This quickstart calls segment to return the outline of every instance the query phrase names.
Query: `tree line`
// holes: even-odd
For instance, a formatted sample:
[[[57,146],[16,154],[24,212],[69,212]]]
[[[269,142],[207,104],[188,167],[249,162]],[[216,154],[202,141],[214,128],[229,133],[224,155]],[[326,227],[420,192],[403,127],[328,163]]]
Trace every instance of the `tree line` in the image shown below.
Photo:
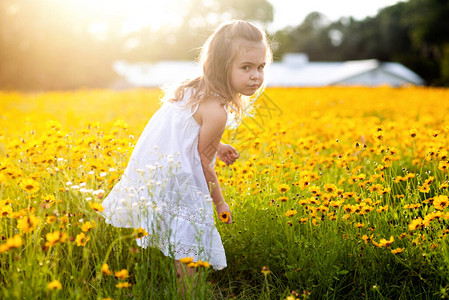
[[[255,21],[265,28],[273,21],[273,8],[267,0],[248,0],[210,1],[190,0],[178,27],[162,27],[156,31],[146,27],[124,34],[119,32],[125,20],[119,17],[98,19],[96,15],[86,10],[77,10],[67,5],[67,1],[42,0],[36,1],[0,0],[0,90],[34,90],[92,88],[108,88],[117,77],[111,66],[117,60],[152,62],[165,59],[194,59],[198,54],[199,48],[218,23],[230,17]],[[431,85],[449,85],[449,0],[408,0],[383,9],[375,16],[358,21],[351,18],[343,18],[335,22],[330,22],[319,12],[310,13],[297,27],[288,27],[271,34],[275,59],[281,59],[286,52],[303,52],[308,54],[311,60],[334,61],[376,58],[382,61],[396,61],[402,63],[419,74]],[[100,36],[89,33],[91,23],[99,21],[109,24],[107,34]]]
[[[340,61],[375,58],[381,61],[395,61],[403,64],[420,75],[429,85],[444,86],[449,86],[449,0],[409,0],[381,9],[376,16],[367,18],[359,21],[352,18],[342,18],[335,22],[329,22],[324,15],[317,12],[310,13],[299,26],[286,28],[277,32],[272,39],[278,41],[275,54],[280,59],[285,52],[303,52],[308,54],[311,60],[324,61]]]

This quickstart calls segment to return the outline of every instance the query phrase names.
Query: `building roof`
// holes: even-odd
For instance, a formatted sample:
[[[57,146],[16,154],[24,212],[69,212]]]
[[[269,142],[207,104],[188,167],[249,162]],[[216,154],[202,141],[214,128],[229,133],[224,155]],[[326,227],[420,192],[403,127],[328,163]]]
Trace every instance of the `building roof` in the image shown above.
[[[338,62],[310,62],[305,54],[295,53],[285,54],[282,62],[274,62],[267,68],[266,75],[267,86],[319,86],[356,84],[361,85],[377,85],[381,84],[400,85],[423,85],[424,81],[418,75],[399,63],[392,62],[382,63],[375,59]],[[201,74],[201,69],[198,64],[190,61],[162,61],[154,63],[129,63],[122,61],[116,61],[113,66],[117,74],[125,78],[130,86],[157,87],[173,84],[177,84],[188,78],[195,78]]]

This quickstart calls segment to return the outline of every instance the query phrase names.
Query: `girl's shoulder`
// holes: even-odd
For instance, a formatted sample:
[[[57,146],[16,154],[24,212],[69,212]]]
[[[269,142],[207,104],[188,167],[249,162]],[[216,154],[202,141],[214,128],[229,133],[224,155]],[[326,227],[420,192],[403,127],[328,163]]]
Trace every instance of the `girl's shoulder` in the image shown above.
[[[219,97],[209,96],[200,103],[196,113],[199,117],[201,124],[203,120],[208,119],[216,120],[216,122],[222,123],[222,122],[226,123],[227,119],[227,112],[225,106],[221,102]]]

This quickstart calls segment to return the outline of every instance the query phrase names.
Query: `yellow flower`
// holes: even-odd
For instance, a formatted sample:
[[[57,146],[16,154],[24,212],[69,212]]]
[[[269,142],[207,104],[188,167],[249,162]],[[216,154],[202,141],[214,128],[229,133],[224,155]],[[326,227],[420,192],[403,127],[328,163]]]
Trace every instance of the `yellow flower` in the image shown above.
[[[288,210],[285,214],[286,217],[290,217],[297,214],[297,211],[295,210]]]
[[[191,262],[187,264],[187,267],[191,268],[195,268],[198,267],[198,263],[196,262]]]
[[[286,184],[282,184],[278,185],[278,191],[281,193],[285,193],[290,190],[290,186]]]
[[[20,187],[27,192],[31,194],[33,194],[39,191],[40,187],[39,182],[36,181],[30,178],[26,178],[28,179],[23,179],[20,183]]]
[[[385,246],[386,247],[393,243],[394,241],[394,237],[392,236],[391,235],[389,240],[387,240],[383,238],[379,241],[379,243],[381,247]]]
[[[117,286],[115,287],[120,288],[126,288],[132,286],[132,284],[127,282],[121,282],[115,285]]]
[[[124,279],[128,277],[128,271],[126,269],[122,269],[122,270],[115,272],[114,276],[120,279]]]
[[[412,220],[412,221],[408,226],[410,231],[412,231],[418,228],[421,228],[423,226],[423,222],[422,218],[419,217],[419,218]]]
[[[56,245],[60,240],[60,238],[61,236],[59,231],[55,231],[55,232],[46,234],[46,238],[47,242],[46,241],[45,246],[50,247]]]
[[[445,208],[449,205],[449,201],[448,196],[444,195],[442,195],[434,197],[433,205],[436,209],[440,210],[444,210],[444,208]]]
[[[46,222],[49,224],[54,223],[56,220],[56,216],[49,216],[46,218]]]
[[[355,209],[351,204],[347,204],[343,206],[344,213],[345,212],[349,214],[354,212],[355,210]]]
[[[449,183],[448,182],[444,182],[440,184],[439,189],[447,189],[449,187]]]
[[[387,211],[389,206],[387,205],[383,206],[379,206],[378,210],[377,208],[376,211],[380,213],[381,212],[385,212]]]
[[[21,230],[25,233],[31,232],[35,230],[37,226],[41,221],[41,220],[32,214],[28,216],[26,216],[18,220],[17,224],[17,228]]]
[[[193,257],[185,257],[178,260],[180,261],[180,262],[184,264],[187,264],[193,261]]]
[[[430,187],[428,185],[424,184],[424,185],[418,187],[418,190],[423,193],[427,193],[430,192]]]
[[[299,221],[299,223],[305,223],[309,220],[306,218],[300,218]]]
[[[222,222],[227,223],[229,222],[230,215],[229,212],[224,212],[220,214],[219,213],[219,218]]]
[[[438,169],[442,171],[448,171],[449,167],[449,161],[440,161],[439,164]]]
[[[78,247],[79,246],[85,246],[88,241],[90,240],[90,237],[85,235],[84,233],[81,233],[77,235],[75,241]]]
[[[6,217],[7,215],[11,215],[12,213],[12,207],[8,205],[6,205],[1,207],[0,208],[0,217]]]
[[[98,203],[94,202],[92,202],[91,204],[90,202],[90,207],[94,210],[98,212],[103,212],[104,209],[102,205]]]
[[[366,225],[363,223],[357,223],[353,225],[358,228],[362,228]]]
[[[201,266],[205,268],[209,268],[210,266],[209,262],[205,261],[204,262],[200,260],[199,259],[197,263],[199,267],[200,266]]]
[[[331,184],[325,184],[324,186],[324,190],[328,193],[334,193],[339,189],[335,186],[337,185]]]
[[[373,236],[374,235],[372,235],[368,237],[367,235],[363,235],[362,238],[363,239],[365,244],[369,244],[367,243],[372,240]]]
[[[135,229],[133,234],[135,235],[137,239],[139,239],[143,237],[148,235],[148,232],[144,229],[140,227],[137,229]]]
[[[393,249],[392,248],[391,253],[396,254],[403,252],[405,248],[395,248],[397,249]]]
[[[276,199],[276,200],[282,202],[284,202],[288,201],[289,198],[286,196],[281,196]]]
[[[444,217],[443,214],[444,213],[440,211],[436,211],[431,213],[427,215],[426,215],[423,221],[423,223],[425,226],[429,226],[431,221],[433,221],[435,219],[439,219]]]
[[[83,232],[87,232],[90,231],[93,227],[90,221],[85,222],[81,227],[81,229]]]
[[[319,195],[320,193],[320,187],[315,186],[311,186],[307,189],[314,195]]]
[[[22,246],[23,245],[23,241],[20,235],[16,235],[13,237],[8,239],[5,244],[0,245],[0,253],[2,253],[14,248],[18,248]]]
[[[416,128],[411,128],[409,132],[411,137],[414,138],[415,138],[418,132]]]
[[[101,272],[106,275],[111,275],[112,273],[112,272],[109,268],[108,264],[106,263],[104,263],[101,268]]]
[[[58,280],[54,280],[49,283],[48,284],[48,289],[53,290],[58,289],[56,290],[60,290],[62,289],[62,285]]]

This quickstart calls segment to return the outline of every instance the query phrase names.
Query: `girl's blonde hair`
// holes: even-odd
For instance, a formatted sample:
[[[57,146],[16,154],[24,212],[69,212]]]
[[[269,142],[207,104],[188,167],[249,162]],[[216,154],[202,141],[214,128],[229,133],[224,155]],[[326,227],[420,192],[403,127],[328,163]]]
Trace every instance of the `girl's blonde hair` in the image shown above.
[[[193,92],[186,105],[196,105],[211,96],[215,96],[219,98],[222,104],[228,106],[233,114],[240,120],[248,111],[251,97],[247,97],[239,94],[233,89],[230,83],[231,64],[242,50],[242,43],[247,42],[263,42],[266,46],[266,64],[272,62],[272,53],[268,43],[266,35],[264,31],[250,22],[239,20],[221,24],[207,40],[201,50],[200,61],[203,70],[203,74],[195,79],[186,81],[176,88],[174,92],[173,101],[178,101],[184,98],[185,91],[192,88]],[[262,86],[255,94],[260,94],[265,86]]]

